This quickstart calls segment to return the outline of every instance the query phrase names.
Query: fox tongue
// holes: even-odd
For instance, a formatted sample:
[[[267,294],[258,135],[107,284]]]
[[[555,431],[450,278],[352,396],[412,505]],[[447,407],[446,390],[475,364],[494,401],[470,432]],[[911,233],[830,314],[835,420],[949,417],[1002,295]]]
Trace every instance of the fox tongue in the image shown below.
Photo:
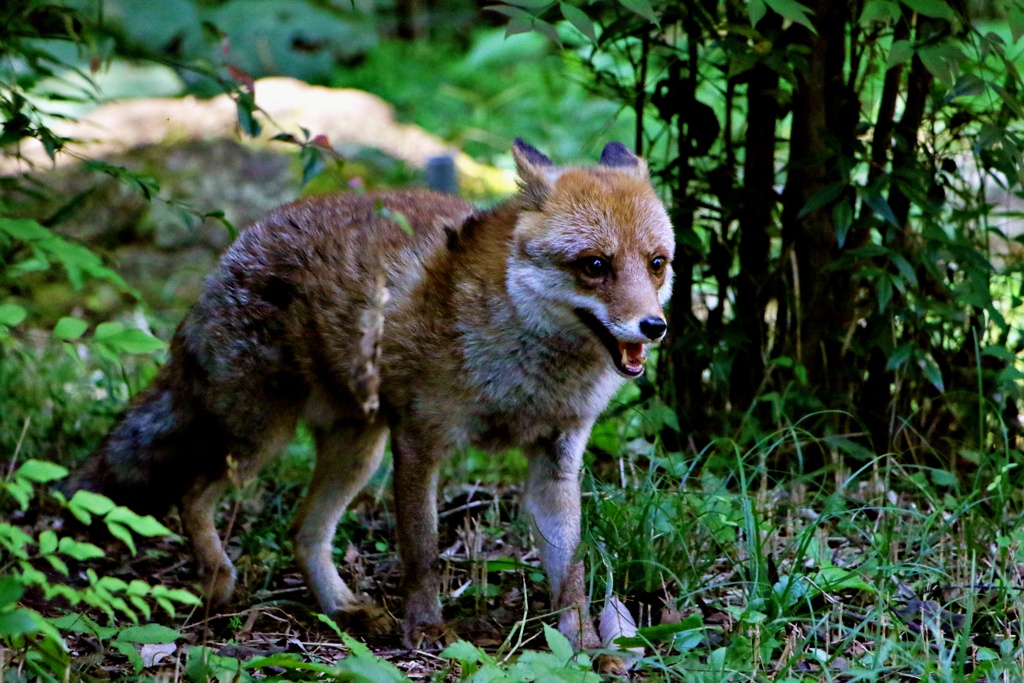
[[[624,342],[618,341],[618,349],[620,354],[622,366],[626,369],[635,372],[640,370],[644,364],[644,344],[636,342]]]

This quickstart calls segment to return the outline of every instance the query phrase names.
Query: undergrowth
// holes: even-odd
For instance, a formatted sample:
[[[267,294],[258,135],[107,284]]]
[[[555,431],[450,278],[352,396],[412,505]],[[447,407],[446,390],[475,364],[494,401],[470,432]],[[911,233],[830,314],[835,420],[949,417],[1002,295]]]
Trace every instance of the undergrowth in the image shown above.
[[[954,483],[932,468],[911,465],[896,455],[875,456],[851,469],[838,458],[818,471],[801,473],[785,466],[794,451],[814,442],[797,428],[772,435],[746,451],[724,440],[694,457],[669,452],[649,438],[650,422],[615,417],[600,426],[585,478],[585,553],[595,613],[610,595],[622,597],[640,629],[617,644],[645,649],[634,661],[635,676],[653,681],[844,680],[1024,681],[1024,648],[1019,629],[1024,552],[1014,468],[1005,465],[977,472],[972,484]],[[99,516],[117,539],[133,544],[128,532],[169,535],[171,531],[81,492],[69,502],[45,490],[64,470],[48,463],[28,460],[8,476],[2,488],[13,516],[0,527],[5,556],[0,625],[10,681],[28,671],[53,681],[72,663],[70,648],[94,648],[105,656],[79,663],[73,675],[89,677],[98,665],[195,681],[232,680],[408,680],[525,681],[534,680],[597,681],[588,656],[575,657],[551,623],[543,577],[516,509],[517,481],[447,480],[441,505],[446,616],[464,640],[435,655],[393,649],[395,637],[362,641],[315,614],[293,568],[285,530],[308,472],[309,456],[301,436],[288,454],[221,511],[238,522],[231,552],[242,552],[240,597],[220,615],[181,617],[165,597],[190,606],[193,575],[186,564],[162,576],[163,586],[112,577],[90,567],[104,548],[54,530],[54,518],[25,511],[60,508],[80,517]],[[388,605],[400,605],[396,551],[390,543],[392,520],[387,466],[345,517],[336,540],[337,560],[354,584]],[[146,567],[166,566],[174,560],[170,548],[141,542]],[[622,467],[608,465],[611,446]],[[1005,462],[1019,461],[1020,454],[1007,450]],[[167,612],[157,620],[150,603]],[[246,572],[245,553],[256,559]]]

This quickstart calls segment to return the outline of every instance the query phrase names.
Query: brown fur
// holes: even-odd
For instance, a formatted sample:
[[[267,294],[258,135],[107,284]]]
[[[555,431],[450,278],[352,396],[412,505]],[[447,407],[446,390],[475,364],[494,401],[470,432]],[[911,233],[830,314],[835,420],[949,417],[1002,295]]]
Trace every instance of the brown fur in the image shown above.
[[[393,453],[398,542],[406,574],[405,640],[413,646],[441,634],[437,565],[436,486],[438,465],[446,454],[470,444],[496,451],[521,447],[531,460],[524,508],[534,521],[542,561],[549,576],[562,630],[578,647],[598,645],[588,610],[582,565],[574,556],[579,540],[579,472],[583,448],[593,422],[622,381],[609,354],[609,335],[639,344],[636,319],[659,315],[669,288],[670,272],[653,273],[650,259],[672,257],[671,227],[647,180],[645,165],[626,151],[625,167],[560,168],[520,142],[514,150],[524,189],[519,196],[483,213],[457,199],[421,191],[309,198],[284,206],[244,231],[209,278],[199,302],[186,314],[171,343],[170,360],[75,478],[71,488],[90,488],[149,511],[177,503],[212,600],[230,598],[235,576],[213,525],[213,507],[230,478],[250,476],[286,445],[300,416],[308,421],[319,451],[313,480],[294,524],[296,557],[323,611],[381,628],[384,613],[344,585],[331,561],[331,541],[341,513],[377,467],[389,434]],[[581,274],[578,261],[585,256],[609,256],[615,269],[598,280]],[[589,305],[610,331],[599,339],[577,311]],[[386,212],[402,213],[413,229],[410,236]]]

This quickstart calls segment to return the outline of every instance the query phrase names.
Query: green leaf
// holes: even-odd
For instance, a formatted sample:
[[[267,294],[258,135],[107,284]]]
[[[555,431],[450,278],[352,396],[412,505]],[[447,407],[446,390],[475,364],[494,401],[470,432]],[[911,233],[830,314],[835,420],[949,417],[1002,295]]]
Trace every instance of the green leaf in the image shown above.
[[[376,201],[376,210],[379,215],[393,221],[408,235],[412,236],[414,233],[413,229],[407,217],[400,211],[396,211],[384,206],[380,200]]]
[[[126,329],[122,323],[115,321],[104,322],[97,325],[94,336],[97,340],[102,340],[105,338],[114,336]]]
[[[111,535],[118,539],[127,546],[132,555],[135,555],[137,552],[131,532],[125,527],[115,522],[106,521],[106,526]]]
[[[874,213],[887,222],[893,225],[897,225],[897,219],[885,197],[877,189],[871,188],[862,188],[860,192],[862,199]]]
[[[1014,43],[1018,42],[1024,34],[1024,7],[1024,3],[1017,2],[1015,7],[1012,8],[1004,15],[1011,32],[1012,38]]]
[[[323,150],[313,146],[304,146],[300,154],[300,158],[302,162],[302,177],[300,183],[300,187],[304,187],[326,167]]]
[[[660,14],[655,11],[650,0],[619,0],[620,4],[627,9],[655,24],[660,26]]]
[[[22,511],[26,510],[32,495],[33,487],[31,483],[26,479],[19,479],[15,478],[13,481],[9,482],[6,488],[6,492],[18,502],[19,507]]]
[[[798,214],[799,219],[830,204],[838,198],[847,185],[846,181],[840,181],[828,185],[818,190],[810,197],[805,205]]]
[[[103,518],[106,523],[118,523],[130,528],[134,533],[144,536],[174,536],[173,532],[156,519],[150,515],[141,516],[127,508],[118,505]]]
[[[16,304],[10,303],[0,304],[0,324],[11,326],[19,325],[25,318],[28,315],[24,308]]]
[[[572,646],[566,637],[556,629],[544,623],[545,638],[552,654],[564,664],[572,660],[574,653]]]
[[[1012,363],[1016,361],[1016,356],[1012,351],[1004,346],[993,344],[985,347],[982,351],[982,355],[994,357],[999,359],[1008,363]]]
[[[94,585],[103,589],[111,593],[118,593],[125,592],[129,585],[123,580],[119,578],[107,575],[104,575],[97,580]]]
[[[675,635],[672,640],[672,645],[676,652],[680,654],[685,654],[697,648],[704,642],[705,634],[703,628],[697,628],[680,632]],[[619,642],[620,638],[615,641],[619,646],[626,647]]]
[[[296,671],[307,671],[325,674],[331,679],[338,680],[339,668],[318,662],[305,661],[295,653],[279,653],[267,656],[251,659],[245,663],[245,670],[257,670],[269,667],[276,667]],[[366,679],[361,676],[350,680],[362,681]]]
[[[837,202],[833,208],[833,219],[837,243],[838,248],[843,248],[851,226],[853,221],[853,210],[850,201],[843,201]]]
[[[956,81],[949,95],[950,98],[981,95],[985,92],[987,85],[986,81],[974,74],[962,74]]]
[[[548,7],[552,4],[549,0],[510,0],[509,4],[528,9],[535,10],[542,10]]]
[[[367,646],[346,633],[342,633],[342,641],[350,651],[350,656],[338,663],[340,668],[358,676],[363,676],[355,680],[365,680],[377,683],[407,683],[408,679],[399,669],[392,664],[373,655]]]
[[[183,589],[170,589],[160,585],[152,587],[151,593],[153,597],[167,600],[171,600],[186,605],[198,605],[202,604],[200,599],[188,591]]]
[[[116,507],[114,503],[110,499],[103,495],[84,490],[79,490],[74,493],[68,505],[72,510],[79,509],[83,510],[94,515],[101,516],[106,514]]]
[[[461,640],[447,646],[439,656],[450,659],[454,659],[464,664],[490,664],[495,662],[494,658],[471,643]]]
[[[886,272],[882,272],[876,277],[875,284],[878,306],[880,312],[885,312],[892,298],[893,292],[893,284],[892,277]]]
[[[533,24],[534,30],[543,35],[560,47],[562,46],[561,39],[556,29],[551,23],[539,18],[535,18]]]
[[[68,473],[68,469],[51,462],[31,459],[24,462],[15,473],[15,477],[26,479],[38,483],[45,483],[66,477]]]
[[[144,663],[139,653],[130,642],[115,640],[110,644],[127,658],[132,665],[135,674],[139,674],[144,669]]]
[[[42,554],[49,554],[54,552],[58,546],[58,539],[56,533],[52,530],[45,530],[39,534],[38,540],[39,552]]]
[[[252,92],[238,91],[236,101],[239,126],[245,134],[251,137],[258,137],[262,130],[262,126],[255,117],[255,113],[258,109]]]
[[[102,325],[97,328],[96,339],[101,342],[110,346],[123,353],[137,354],[154,352],[166,348],[165,342],[140,329],[134,328],[117,331],[106,331],[101,334],[100,329]]]
[[[896,348],[890,354],[886,366],[886,371],[891,371],[901,368],[910,358],[913,351],[913,343],[908,342]]]
[[[905,5],[920,14],[931,17],[951,21],[956,17],[955,13],[949,5],[942,0],[901,0]]]
[[[486,571],[490,572],[507,571],[514,571],[533,568],[529,565],[510,558],[497,558],[485,561]]]
[[[765,15],[767,11],[767,8],[763,0],[748,0],[747,5],[751,26],[756,28],[756,26]]]
[[[563,16],[569,22],[581,33],[591,40],[596,42],[597,38],[593,22],[581,9],[564,2],[560,4],[560,9]]]
[[[703,617],[699,614],[691,615],[679,622],[670,624],[664,624],[641,628],[637,632],[637,636],[629,638],[623,637],[616,639],[616,644],[625,647],[639,647],[654,643],[664,642],[671,639],[678,633],[703,628]]]
[[[127,599],[143,616],[144,621],[150,621],[152,618],[152,611],[149,605],[140,597],[136,595],[129,595]]]
[[[147,625],[133,626],[122,629],[117,635],[116,640],[133,643],[144,644],[163,644],[172,643],[176,640],[181,637],[181,634],[173,629],[157,624],[145,624]]]
[[[58,548],[59,552],[79,561],[85,561],[102,557],[105,555],[104,551],[96,545],[86,542],[81,542],[69,537],[64,537],[60,539]]]
[[[900,254],[892,253],[890,258],[904,280],[914,287],[918,287],[918,281],[916,273],[913,267],[905,257]]]
[[[16,603],[23,595],[24,589],[19,580],[11,576],[0,577],[0,608]]]
[[[940,392],[944,392],[944,384],[942,374],[937,364],[931,356],[927,355],[920,360],[920,364],[925,378]]]
[[[813,33],[818,34],[808,15],[813,15],[814,13],[811,9],[795,0],[763,0],[769,7],[784,18],[805,27]]]
[[[21,559],[27,559],[28,555],[27,548],[35,543],[34,539],[19,528],[9,524],[0,524],[0,548],[2,548],[15,557]],[[28,585],[23,572],[20,582],[24,585]]]
[[[154,600],[169,616],[173,618],[176,614],[176,612],[173,603],[169,599],[162,597],[158,597],[154,596]]]
[[[893,43],[887,57],[885,69],[888,70],[896,66],[904,64],[910,61],[914,53],[914,49],[912,43],[908,40],[898,40]]]
[[[88,328],[88,323],[78,318],[72,317],[63,317],[56,324],[53,331],[53,336],[58,339],[65,340],[74,340],[79,338]]]
[[[863,11],[858,21],[862,24],[869,24],[874,22],[887,23],[893,22],[900,18],[901,12],[898,3],[894,0],[871,0],[864,3]]]
[[[813,586],[806,576],[797,574],[798,575],[784,575],[773,585],[773,594],[776,600],[788,609],[802,601],[815,596],[821,592]]]
[[[28,219],[0,219],[0,233],[4,233],[13,238],[24,242],[28,242],[46,240],[53,236],[51,232],[36,221]]]
[[[345,632],[341,632],[341,638],[346,647],[348,648],[352,656],[363,657],[373,657],[372,653],[366,645]]]
[[[40,629],[32,611],[24,608],[20,608],[9,612],[0,613],[0,636],[13,636],[37,633]]]
[[[333,619],[326,615],[322,613],[317,613],[316,616],[318,620],[325,624],[329,626],[339,638],[342,636],[342,631],[338,625]]]
[[[934,77],[944,85],[951,88],[954,84],[953,75],[947,53],[942,46],[931,45],[922,47],[917,50],[918,56],[923,64]]]
[[[44,555],[43,557],[51,566],[55,571],[64,576],[69,576],[70,572],[66,563],[58,555]]]
[[[938,486],[954,488],[958,482],[956,475],[945,470],[937,469],[930,470],[930,475],[934,484]]]
[[[521,8],[506,4],[507,5],[495,5],[487,7],[486,9],[502,14],[510,18],[507,25],[505,34],[506,38],[514,35],[528,32],[533,29],[533,16]]]
[[[856,590],[874,594],[876,592],[874,587],[864,581],[859,572],[835,566],[823,567],[815,577],[814,583],[823,591]]]

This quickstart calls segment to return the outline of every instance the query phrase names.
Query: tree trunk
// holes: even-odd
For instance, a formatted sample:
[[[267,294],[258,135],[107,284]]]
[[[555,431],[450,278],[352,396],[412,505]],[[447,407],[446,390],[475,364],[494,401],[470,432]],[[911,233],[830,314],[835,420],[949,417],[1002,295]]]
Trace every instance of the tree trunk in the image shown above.
[[[848,276],[836,277],[830,267],[838,249],[832,203],[804,213],[807,202],[829,185],[841,179],[835,168],[836,153],[843,154],[852,148],[859,106],[851,97],[844,82],[845,36],[848,10],[846,4],[825,0],[809,3],[815,14],[817,35],[800,26],[790,28],[796,35],[795,43],[808,46],[806,66],[797,70],[797,84],[793,97],[793,114],[788,173],[783,202],[783,264],[793,253],[795,264],[786,274],[791,298],[791,318],[787,323],[791,331],[784,352],[805,366],[810,386],[832,391],[843,385],[838,379],[844,374],[838,362],[843,335],[849,324],[851,304],[849,287],[842,287]]]
[[[774,189],[775,169],[775,139],[779,107],[777,98],[779,82],[778,72],[762,62],[750,71],[747,93],[748,107],[743,174],[743,203],[739,219],[740,233],[738,246],[739,272],[735,278],[737,327],[742,340],[738,343],[730,374],[729,395],[733,409],[743,411],[749,406],[764,378],[764,354],[766,333],[765,316],[766,298],[763,294],[768,283],[769,235],[776,198]],[[774,42],[778,37],[782,16],[772,12],[761,24],[761,33]]]
[[[704,405],[702,373],[707,364],[702,359],[706,335],[693,310],[694,269],[699,261],[700,254],[686,237],[694,237],[694,209],[690,187],[695,174],[690,160],[693,142],[685,116],[677,117],[678,152],[675,183],[673,187],[673,220],[677,236],[677,250],[674,261],[675,279],[669,312],[673,337],[668,359],[672,384],[671,405],[677,414],[683,434],[698,435],[707,430],[701,414]],[[693,102],[696,98],[698,43],[702,37],[700,27],[690,20],[683,24],[687,33],[688,49],[687,77],[681,77],[681,64],[674,65],[671,80],[680,84],[679,98],[684,102]]]

